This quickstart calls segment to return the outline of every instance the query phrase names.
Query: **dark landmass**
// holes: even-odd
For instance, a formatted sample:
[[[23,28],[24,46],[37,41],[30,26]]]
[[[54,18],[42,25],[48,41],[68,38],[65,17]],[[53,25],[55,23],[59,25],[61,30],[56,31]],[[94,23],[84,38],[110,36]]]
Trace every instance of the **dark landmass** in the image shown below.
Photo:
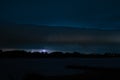
[[[83,73],[67,75],[50,76],[45,75],[34,72],[33,73],[29,73],[29,72],[23,76],[22,80],[120,80],[120,75],[119,77],[120,69],[120,68],[116,68],[100,67],[92,67],[88,66],[74,65],[68,65],[64,67],[67,69],[80,70],[84,71]],[[107,58],[120,57],[120,54],[116,53],[111,53],[97,54],[93,53],[89,54],[85,54],[76,52],[72,53],[55,52],[50,53],[44,52],[38,53],[40,52],[28,52],[20,50],[8,51],[4,51],[0,50],[0,58],[72,58],[70,57],[75,58]],[[10,80],[16,80],[11,76],[9,76]]]
[[[118,53],[108,53],[100,54],[94,53],[88,54],[76,52],[70,53],[56,52],[46,53],[48,52],[28,52],[20,50],[6,51],[2,51],[1,49],[0,54],[0,58],[71,58],[69,57],[78,58],[107,58],[120,57],[120,54]]]
[[[69,69],[78,69],[88,71],[95,72],[93,71],[97,72],[95,71],[102,72],[114,72],[112,73],[120,72],[120,68],[115,68],[101,67],[93,67],[89,66],[75,65],[67,65],[66,68]]]
[[[120,80],[119,74],[120,70],[120,68],[117,69],[113,68],[109,68],[95,67],[81,66],[69,65],[71,66],[66,66],[66,68],[71,69],[76,69],[85,70],[85,73],[79,74],[70,75],[60,76],[44,76],[37,74],[34,73],[25,75],[23,78],[23,80]]]

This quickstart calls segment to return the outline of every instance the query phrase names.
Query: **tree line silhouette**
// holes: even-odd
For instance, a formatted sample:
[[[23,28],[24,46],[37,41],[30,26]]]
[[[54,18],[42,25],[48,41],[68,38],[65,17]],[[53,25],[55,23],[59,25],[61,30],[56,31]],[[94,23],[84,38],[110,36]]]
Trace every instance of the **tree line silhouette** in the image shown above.
[[[45,52],[29,52],[22,50],[18,50],[8,51],[4,51],[0,50],[0,58],[66,58],[73,57],[78,58],[76,57],[87,58],[100,58],[115,57],[120,57],[120,53],[106,53],[102,54],[94,53],[88,54],[76,52],[69,53],[69,52],[64,53],[62,52],[53,52],[49,53]]]

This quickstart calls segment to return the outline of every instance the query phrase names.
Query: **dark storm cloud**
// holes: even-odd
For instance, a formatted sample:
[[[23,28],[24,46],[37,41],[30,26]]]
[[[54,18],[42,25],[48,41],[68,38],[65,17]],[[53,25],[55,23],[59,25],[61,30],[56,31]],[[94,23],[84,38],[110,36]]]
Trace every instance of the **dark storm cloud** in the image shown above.
[[[0,3],[1,17],[9,21],[13,21],[14,22],[23,24],[24,23],[43,25],[58,25],[78,27],[91,28],[104,28],[109,29],[109,27],[110,25],[110,28],[120,29],[117,25],[119,25],[119,21],[120,11],[119,12],[120,4],[119,6],[120,1],[118,0],[18,0],[10,0],[12,1],[6,0],[2,0]],[[102,24],[102,26],[100,25],[99,27],[99,24]],[[109,25],[109,23],[113,23],[111,24]]]
[[[108,30],[86,29],[73,28],[63,27],[54,27],[44,26],[28,25],[23,25],[11,24],[11,27],[9,23],[8,27],[7,25],[1,25],[0,30],[0,38],[1,36],[0,43],[0,47],[3,48],[18,48],[26,46],[33,46],[35,48],[39,48],[43,46],[44,46],[44,44],[76,44],[83,44],[81,45],[90,44],[120,44],[120,40],[119,35],[120,37],[120,31],[118,30]]]
[[[114,16],[116,15],[112,16],[111,16],[105,19],[105,20],[113,22],[119,22],[120,20],[120,15]]]
[[[119,40],[120,32],[118,29],[120,29],[120,4],[119,6],[120,1],[118,0],[0,0],[0,37],[1,35],[0,43],[1,47],[4,46],[6,47],[11,46],[33,45],[37,44],[38,45],[42,43],[46,44],[51,43],[69,43],[74,44],[72,43],[89,44],[102,44],[106,43],[111,44],[120,43],[120,38]],[[37,25],[49,25],[47,26],[35,26]],[[88,30],[81,30],[79,28],[84,28]],[[25,24],[31,24],[29,25],[23,25]],[[64,28],[66,27],[64,26],[66,26],[70,28]],[[52,27],[50,26],[54,26],[54,28]],[[103,29],[103,31],[101,30],[99,29]],[[73,27],[73,28],[71,28],[69,27]],[[74,27],[78,27],[76,28],[74,28]]]

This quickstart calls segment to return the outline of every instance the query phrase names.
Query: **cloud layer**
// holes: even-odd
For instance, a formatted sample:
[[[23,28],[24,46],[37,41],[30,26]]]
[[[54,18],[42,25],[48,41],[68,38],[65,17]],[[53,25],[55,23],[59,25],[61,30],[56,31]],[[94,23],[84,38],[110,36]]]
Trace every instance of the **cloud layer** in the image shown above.
[[[33,47],[39,45],[43,46],[43,44],[80,44],[84,45],[89,44],[120,44],[120,40],[119,35],[120,37],[120,31],[118,30],[107,30],[91,29],[84,29],[76,28],[60,27],[59,28],[57,27],[39,26],[31,25],[19,25],[15,24],[17,25],[6,26],[8,25],[1,25],[0,30],[0,37],[1,35],[0,43],[0,47],[14,47],[34,45]]]

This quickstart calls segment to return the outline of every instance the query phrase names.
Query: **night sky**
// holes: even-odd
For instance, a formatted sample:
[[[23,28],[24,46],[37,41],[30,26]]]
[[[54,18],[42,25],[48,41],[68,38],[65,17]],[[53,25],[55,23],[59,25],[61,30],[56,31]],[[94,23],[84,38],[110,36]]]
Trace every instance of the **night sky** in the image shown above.
[[[1,35],[0,44],[0,48],[31,48],[29,49],[38,48],[36,49],[48,47],[47,48],[57,49],[56,44],[58,47],[59,43],[61,45],[57,48],[62,50],[64,50],[60,47],[66,44],[65,49],[73,51],[74,50],[79,50],[78,45],[82,45],[82,50],[84,45],[84,49],[88,49],[89,45],[106,45],[110,47],[109,51],[111,48],[110,46],[115,46],[111,49],[116,49],[112,51],[118,51],[119,53],[120,47],[119,49],[120,40],[119,35],[120,37],[120,4],[119,6],[120,1],[118,0],[1,0],[0,3],[0,37]],[[71,45],[75,45],[75,47],[71,47]],[[54,45],[54,48],[49,46]]]

